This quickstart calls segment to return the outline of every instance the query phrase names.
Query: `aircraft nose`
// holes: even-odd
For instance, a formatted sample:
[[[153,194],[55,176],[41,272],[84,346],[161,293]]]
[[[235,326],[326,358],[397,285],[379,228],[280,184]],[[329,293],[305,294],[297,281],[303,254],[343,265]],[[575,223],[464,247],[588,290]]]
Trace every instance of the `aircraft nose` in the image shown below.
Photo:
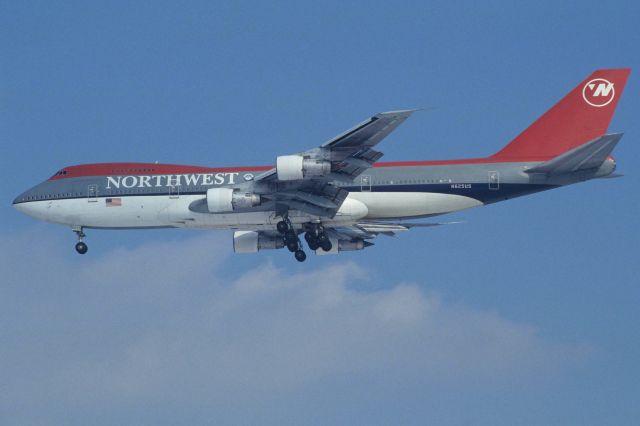
[[[40,219],[44,219],[46,215],[46,207],[44,203],[40,201],[34,201],[30,195],[32,195],[32,190],[28,190],[17,196],[13,201],[13,207],[20,212],[35,218]]]
[[[17,208],[17,204],[18,205],[22,202],[26,201],[26,192],[24,192],[16,197],[13,201],[13,206]]]
[[[37,219],[43,220],[47,220],[48,216],[48,207],[46,203],[42,201],[19,201],[20,198],[18,197],[18,202],[14,201],[13,207],[20,212],[27,215]]]
[[[23,213],[26,213],[24,203],[21,203],[17,201],[17,198],[13,203],[13,207],[17,210]]]
[[[28,209],[29,211],[26,192],[23,192],[23,193],[19,195],[14,199],[12,204],[15,209],[23,213],[28,214],[29,214]]]

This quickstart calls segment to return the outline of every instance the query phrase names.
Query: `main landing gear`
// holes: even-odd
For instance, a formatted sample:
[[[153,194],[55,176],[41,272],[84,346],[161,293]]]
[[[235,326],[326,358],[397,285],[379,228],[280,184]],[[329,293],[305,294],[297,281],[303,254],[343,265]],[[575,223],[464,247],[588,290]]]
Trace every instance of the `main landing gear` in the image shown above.
[[[310,227],[305,234],[304,237],[310,249],[315,251],[320,248],[326,252],[330,251],[332,248],[332,244],[323,227],[318,224]]]
[[[297,261],[302,262],[306,261],[306,253],[302,249],[302,245],[293,226],[287,216],[285,216],[282,221],[278,222],[276,225],[277,230],[282,234],[284,239],[285,245],[289,251],[293,253]]]
[[[277,231],[282,234],[284,239],[285,245],[290,252],[294,253],[294,257],[300,262],[306,261],[306,254],[302,249],[302,245],[297,233],[288,217],[286,216],[281,221],[276,224]],[[310,249],[314,251],[320,248],[324,251],[329,252],[332,248],[332,244],[322,225],[318,224],[307,225],[304,237]]]
[[[76,232],[77,238],[78,236],[78,241],[75,246],[75,250],[80,254],[84,254],[88,251],[88,247],[86,243],[83,242],[84,237],[86,237],[86,233],[85,235],[82,227],[73,227],[72,229],[75,234]]]

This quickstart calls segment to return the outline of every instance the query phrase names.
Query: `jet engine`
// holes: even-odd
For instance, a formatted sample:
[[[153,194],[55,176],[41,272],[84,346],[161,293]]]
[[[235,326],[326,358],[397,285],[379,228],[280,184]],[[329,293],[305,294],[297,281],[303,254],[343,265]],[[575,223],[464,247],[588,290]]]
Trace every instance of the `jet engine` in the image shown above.
[[[346,251],[363,250],[367,245],[365,241],[361,239],[357,239],[353,240],[338,240],[338,251]]]
[[[271,249],[279,249],[284,247],[284,239],[280,236],[269,236],[264,234],[264,233],[252,231],[235,231],[233,238],[234,253],[254,253],[260,250]]]
[[[351,251],[362,250],[374,244],[362,239],[351,239],[353,240],[340,239],[340,240],[330,237],[330,240],[332,244],[332,249],[326,252],[321,249],[316,250],[316,254],[319,255],[337,254],[338,252],[345,251]]]
[[[277,156],[276,166],[278,179],[282,181],[307,179],[312,177],[325,176],[331,172],[331,163],[328,161],[311,159],[298,155]]]
[[[230,188],[212,188],[207,190],[206,200],[208,211],[212,213],[218,213],[231,212],[240,209],[253,207],[259,205],[261,201],[260,196],[252,193],[246,193]]]

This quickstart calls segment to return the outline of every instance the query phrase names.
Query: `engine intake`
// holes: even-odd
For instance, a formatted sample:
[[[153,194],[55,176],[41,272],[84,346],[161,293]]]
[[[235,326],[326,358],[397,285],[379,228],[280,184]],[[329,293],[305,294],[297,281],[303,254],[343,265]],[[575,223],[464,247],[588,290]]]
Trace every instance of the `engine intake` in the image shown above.
[[[328,161],[311,159],[298,155],[277,156],[276,166],[278,179],[283,181],[307,179],[312,177],[325,176],[331,172],[331,163]]]
[[[252,193],[247,193],[241,192],[236,189],[228,188],[212,188],[207,190],[207,194],[206,198],[208,211],[212,213],[218,213],[231,212],[238,209],[254,207],[260,204],[261,202],[260,196]]]
[[[273,249],[279,249],[284,247],[284,238],[277,236],[268,236],[261,232],[249,231],[235,231],[233,238],[234,253],[254,253],[260,250]]]

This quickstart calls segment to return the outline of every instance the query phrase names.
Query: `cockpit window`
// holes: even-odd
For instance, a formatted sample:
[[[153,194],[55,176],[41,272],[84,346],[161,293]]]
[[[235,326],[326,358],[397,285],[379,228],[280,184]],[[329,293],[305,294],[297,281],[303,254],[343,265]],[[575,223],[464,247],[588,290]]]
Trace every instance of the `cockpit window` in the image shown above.
[[[58,171],[51,177],[64,176],[62,175],[67,175],[67,171],[63,169]]]

